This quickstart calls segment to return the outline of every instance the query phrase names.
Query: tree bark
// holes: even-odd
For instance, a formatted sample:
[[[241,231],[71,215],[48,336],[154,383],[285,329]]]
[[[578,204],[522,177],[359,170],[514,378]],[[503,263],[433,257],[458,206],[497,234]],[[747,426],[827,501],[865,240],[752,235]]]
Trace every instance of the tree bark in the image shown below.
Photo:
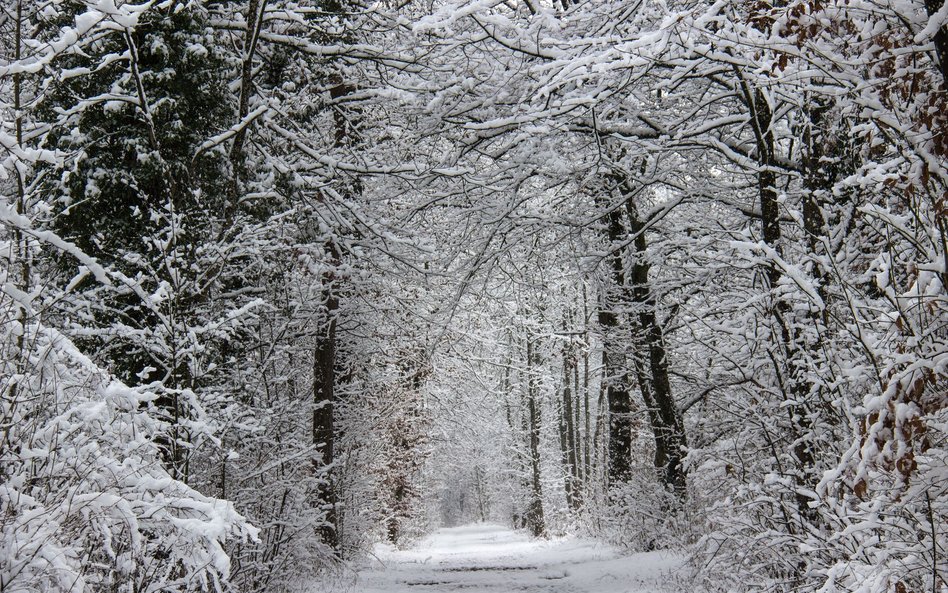
[[[574,396],[573,401],[573,436],[574,440],[573,447],[573,451],[575,467],[574,478],[580,499],[580,504],[582,504],[583,483],[585,479],[585,475],[583,455],[583,443],[584,435],[581,428],[583,419],[582,412],[582,402],[580,399],[581,388],[579,370],[579,361],[577,357],[572,366],[573,392]]]
[[[563,383],[560,390],[560,399],[558,407],[558,418],[559,438],[564,481],[564,489],[568,508],[573,509],[573,492],[572,469],[569,463],[569,457],[568,444],[569,438],[567,433],[566,402],[569,395],[570,388],[568,384],[568,372],[566,360],[564,355],[563,364]]]
[[[336,314],[339,303],[333,285],[334,279],[331,273],[326,273],[324,292],[326,315],[323,331],[317,335],[314,351],[313,383],[314,403],[312,422],[312,435],[313,443],[320,457],[316,462],[316,471],[320,474],[322,479],[317,489],[317,505],[326,511],[325,526],[319,531],[323,541],[333,549],[338,549],[340,544],[337,531],[337,518],[336,514],[337,498],[331,467],[334,461],[335,420],[334,416],[335,396],[336,324]]]
[[[944,87],[948,88],[948,26],[941,26],[935,35],[933,41],[940,71],[942,75],[942,83]],[[925,0],[926,13],[930,17],[937,13],[944,5],[944,0]]]
[[[620,325],[617,312],[606,307],[615,307],[616,303],[603,302],[598,313],[598,322],[604,333],[603,354],[604,380],[606,384],[609,434],[608,441],[608,476],[610,485],[627,482],[631,476],[631,451],[632,437],[631,396],[624,379],[618,379],[618,375],[624,375],[624,358],[617,347],[609,344],[609,333]],[[623,259],[620,250],[610,256],[613,280],[620,298],[614,300],[620,301],[625,289],[625,275]],[[610,246],[619,244],[624,237],[624,229],[621,222],[621,215],[618,210],[614,210],[608,215],[607,236]]]
[[[584,425],[583,453],[584,463],[584,481],[587,486],[591,483],[592,468],[591,459],[591,450],[594,445],[591,427],[590,388],[590,371],[589,366],[590,352],[589,333],[587,329],[584,334],[583,357],[583,391]],[[583,291],[583,318],[584,328],[588,327],[589,319],[586,287],[584,282]]]
[[[529,448],[532,480],[531,489],[531,497],[526,518],[527,525],[533,535],[539,537],[546,534],[542,494],[539,445],[541,416],[538,399],[537,367],[539,366],[539,357],[536,352],[535,338],[528,331],[526,357],[528,376],[527,402],[529,430]]]
[[[561,408],[562,416],[561,442],[563,455],[563,462],[566,467],[565,478],[565,485],[567,502],[570,509],[575,510],[580,507],[579,486],[579,481],[577,473],[576,435],[575,419],[573,407],[572,371],[575,366],[571,358],[571,350],[568,346],[563,353],[563,373],[562,404]]]
[[[649,410],[649,416],[656,446],[655,465],[661,474],[664,484],[681,498],[686,496],[686,475],[683,462],[687,447],[687,440],[682,416],[676,405],[670,385],[667,354],[664,343],[663,327],[657,317],[657,301],[650,284],[645,224],[640,218],[631,197],[625,203],[631,233],[633,237],[634,255],[631,271],[631,298],[637,313],[637,323],[633,324],[634,342],[637,346],[636,361],[647,354],[648,376],[638,369],[645,365],[640,362],[636,365],[644,400]]]
[[[810,423],[806,406],[802,403],[809,397],[811,386],[805,375],[805,370],[798,367],[801,362],[797,341],[799,331],[791,326],[789,317],[792,313],[792,306],[782,297],[774,293],[771,313],[778,330],[785,368],[775,368],[777,379],[785,400],[791,402],[787,409],[792,449],[796,464],[795,481],[798,487],[796,502],[800,515],[811,520],[815,518],[815,511],[809,507],[809,499],[798,491],[814,487],[812,472],[815,462],[809,441]],[[745,82],[743,86],[746,101],[752,115],[752,122],[756,139],[759,169],[758,180],[762,221],[762,239],[779,257],[783,256],[775,166],[775,143],[772,128],[772,111],[764,93],[759,88],[752,91]],[[774,291],[782,279],[783,273],[777,262],[772,262],[765,268],[770,290]],[[807,196],[804,203],[805,217],[809,216],[813,225],[818,205],[814,205],[812,196]]]
[[[267,0],[249,0],[246,17],[247,29],[244,36],[243,59],[241,66],[240,88],[238,103],[237,123],[240,124],[249,114],[250,97],[253,93],[253,61],[266,7]],[[236,209],[238,187],[239,171],[242,166],[241,162],[248,126],[243,125],[239,128],[235,135],[229,154],[229,158],[233,171],[232,203],[227,206],[231,209]]]

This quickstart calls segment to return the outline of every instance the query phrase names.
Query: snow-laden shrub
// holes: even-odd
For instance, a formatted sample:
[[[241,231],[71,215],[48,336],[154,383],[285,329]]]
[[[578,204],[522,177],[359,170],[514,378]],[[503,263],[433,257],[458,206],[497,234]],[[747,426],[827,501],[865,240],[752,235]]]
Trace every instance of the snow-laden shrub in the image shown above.
[[[170,476],[162,467],[160,450],[155,441],[163,429],[152,413],[154,394],[126,386],[106,374],[57,331],[37,323],[20,324],[22,303],[6,307],[0,323],[2,356],[0,360],[0,399],[3,438],[0,442],[0,587],[6,592],[37,591],[81,593],[88,591],[138,592],[219,590],[231,567],[223,546],[228,538],[254,539],[255,531],[228,502],[205,496]]]
[[[654,468],[644,465],[625,483],[613,485],[609,492],[609,503],[600,514],[598,535],[613,544],[632,551],[648,551],[657,549],[680,548],[691,540],[689,529],[692,524],[690,517],[691,509],[682,505],[675,495],[664,488],[654,477]]]
[[[702,589],[712,591],[785,591],[800,588],[806,569],[799,553],[806,538],[806,526],[802,522],[792,495],[792,484],[774,474],[751,480],[746,476],[736,476],[730,464],[705,463],[694,475],[695,505],[705,507],[705,533],[694,546],[692,558],[696,576]]]
[[[849,458],[864,440],[860,437],[835,471],[827,471],[814,504],[814,519],[808,522],[800,514],[792,497],[793,484],[773,473],[761,480],[741,482],[733,467],[725,463],[706,462],[694,473],[694,491],[705,493],[692,501],[695,506],[706,508],[706,534],[693,549],[692,559],[701,590],[718,591],[788,591],[881,593],[919,591],[946,592],[943,552],[948,546],[948,536],[942,526],[948,523],[948,456],[944,447],[947,424],[945,409],[924,417],[926,446],[914,456],[915,463],[909,475],[903,475],[896,467],[872,462],[863,475],[867,485],[854,489],[847,468],[856,464]]]
[[[916,472],[909,483],[884,471],[871,471],[867,475],[873,482],[862,498],[836,490],[824,500],[826,517],[833,530],[822,548],[832,550],[833,554],[819,569],[819,593],[855,592],[866,593],[924,591],[947,592],[948,587],[944,556],[948,541],[944,526],[948,523],[948,454],[943,446],[933,448],[918,456]],[[943,412],[940,419],[929,423],[931,433],[944,443],[948,426]],[[805,548],[804,552],[811,554],[820,553],[817,549]]]
[[[237,508],[260,529],[259,540],[251,542],[231,540],[228,551],[233,559],[231,584],[242,593],[275,593],[299,590],[339,563],[332,548],[324,542],[321,535],[328,526],[328,509],[319,504],[320,485],[330,478],[325,467],[314,467],[319,455],[306,440],[308,426],[299,422],[299,416],[310,417],[307,403],[282,392],[267,408],[262,401],[244,411],[256,414],[255,424],[242,419],[241,426],[234,422],[225,432],[227,444],[239,454],[220,462],[220,467],[207,469],[205,473],[213,483],[215,472],[224,485],[227,498],[234,501]]]
[[[837,467],[825,473],[819,487],[820,509],[832,534],[820,547],[833,553],[820,571],[821,592],[852,591],[863,593],[923,591],[948,592],[945,558],[948,542],[948,456],[948,303],[943,274],[931,271],[943,269],[945,254],[932,225],[922,225],[916,233],[929,232],[930,253],[912,253],[908,248],[878,257],[869,272],[885,295],[885,313],[873,321],[872,348],[879,370],[878,389],[868,389],[851,414],[857,418],[849,447],[841,456]],[[919,208],[918,219],[935,221],[936,213]],[[886,213],[886,223],[894,227],[896,222]],[[888,268],[895,263],[901,277]],[[906,259],[897,263],[895,255]]]

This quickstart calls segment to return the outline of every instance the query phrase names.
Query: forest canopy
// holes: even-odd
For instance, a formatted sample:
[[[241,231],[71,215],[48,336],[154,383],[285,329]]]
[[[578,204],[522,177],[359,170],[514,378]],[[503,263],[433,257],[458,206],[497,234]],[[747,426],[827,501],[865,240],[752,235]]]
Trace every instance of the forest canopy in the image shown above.
[[[673,549],[687,557],[689,590],[900,593],[948,591],[948,4],[941,0],[505,0],[381,1],[327,0],[5,0],[0,15],[0,592],[291,592],[358,563],[379,540],[403,547],[436,527],[488,520],[525,530],[538,539],[576,533],[631,550]]]

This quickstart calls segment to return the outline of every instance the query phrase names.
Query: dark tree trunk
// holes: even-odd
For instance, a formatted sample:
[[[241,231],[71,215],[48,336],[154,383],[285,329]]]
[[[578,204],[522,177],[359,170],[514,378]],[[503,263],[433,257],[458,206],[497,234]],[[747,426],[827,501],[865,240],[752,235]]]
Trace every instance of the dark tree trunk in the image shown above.
[[[631,295],[637,314],[637,324],[633,324],[633,330],[640,335],[633,336],[637,346],[636,359],[640,360],[647,353],[648,378],[643,382],[645,373],[640,371],[641,363],[636,364],[645,403],[649,410],[649,417],[656,446],[655,466],[662,474],[662,481],[682,499],[686,493],[686,476],[683,461],[688,446],[682,417],[674,400],[669,378],[667,354],[664,343],[663,327],[657,317],[657,302],[648,279],[650,268],[648,261],[645,227],[631,199],[626,199],[626,208],[631,232],[634,238],[634,256],[631,272]]]
[[[933,38],[939,68],[943,78],[942,81],[944,87],[948,88],[948,26],[941,26]],[[925,0],[926,11],[929,17],[937,13],[944,5],[944,0]]]
[[[391,514],[387,523],[387,536],[390,543],[394,545],[398,544],[400,533],[400,523],[397,511]],[[398,510],[405,502],[405,488],[401,485],[394,487],[393,496],[393,507]]]
[[[423,348],[418,347],[404,352],[398,360],[399,376],[394,392],[397,399],[406,398],[410,406],[408,413],[409,419],[402,421],[396,421],[392,429],[390,445],[392,449],[389,459],[389,471],[386,482],[391,488],[391,505],[389,509],[388,530],[389,541],[393,544],[398,544],[403,531],[401,526],[412,517],[413,504],[417,498],[418,492],[414,482],[416,472],[423,454],[419,448],[424,438],[418,433],[417,426],[411,418],[419,419],[421,415],[421,391],[430,372],[427,356]]]
[[[598,314],[598,320],[604,334],[603,355],[604,378],[607,398],[609,431],[608,450],[608,473],[610,485],[627,482],[631,476],[631,452],[632,438],[631,397],[625,379],[624,358],[617,347],[608,343],[610,330],[617,328],[619,324],[618,314],[613,309],[617,303],[603,303]],[[617,249],[610,257],[613,279],[619,296],[624,295],[626,283],[623,258],[620,250],[613,247],[620,244],[624,237],[625,231],[621,222],[621,215],[618,210],[614,210],[608,215],[607,236],[611,249]],[[621,298],[615,299],[621,302]]]
[[[771,308],[771,314],[778,329],[784,361],[784,368],[775,368],[778,384],[786,400],[792,402],[787,408],[792,448],[796,466],[795,481],[800,491],[812,489],[814,485],[812,473],[815,462],[809,439],[810,423],[807,407],[803,404],[810,395],[811,385],[805,375],[806,370],[799,367],[802,361],[797,342],[800,333],[791,324],[792,307],[785,299],[775,294]],[[758,180],[762,221],[762,239],[780,258],[783,254],[775,166],[775,141],[771,127],[773,114],[765,96],[759,89],[752,91],[745,83],[744,88],[745,97],[752,115],[752,123],[756,139],[759,169]],[[777,262],[772,262],[765,268],[770,289],[774,290],[779,284],[784,273]],[[813,195],[807,195],[804,204],[805,216],[810,218],[810,225],[816,224],[819,207]],[[797,493],[796,502],[800,516],[813,520],[816,513],[809,506],[809,498]]]
[[[581,432],[582,420],[582,403],[580,399],[581,387],[579,379],[579,361],[577,357],[573,362],[572,368],[573,392],[572,406],[573,410],[572,422],[573,448],[572,448],[574,468],[574,481],[578,499],[578,504],[582,506],[583,490],[583,483],[585,479],[585,474],[583,464],[583,433]]]
[[[316,469],[322,476],[316,495],[316,504],[326,510],[326,524],[321,530],[320,534],[324,543],[337,550],[340,544],[337,532],[337,520],[336,513],[337,499],[331,466],[334,461],[334,448],[335,430],[334,411],[335,399],[334,395],[336,347],[336,312],[338,308],[338,299],[335,295],[332,274],[327,274],[324,292],[327,317],[323,329],[317,337],[314,354],[313,378],[314,406],[312,422],[312,436],[314,445],[320,456]]]
[[[811,274],[817,283],[817,292],[825,305],[828,297],[826,286],[829,276],[820,260],[820,256],[826,236],[826,223],[823,208],[827,195],[832,195],[833,185],[844,154],[827,155],[829,138],[826,134],[824,117],[828,109],[824,101],[812,98],[806,111],[809,121],[804,136],[804,150],[803,161],[804,173],[803,218],[804,230],[811,259]],[[828,321],[828,310],[825,306],[821,314],[812,315],[814,322],[826,325]],[[819,350],[821,345],[816,343],[808,346],[809,351]],[[826,156],[831,156],[837,163],[828,162]]]
[[[502,388],[505,398],[505,415],[511,434],[517,435],[513,449],[514,457],[514,464],[521,482],[522,492],[530,491],[530,485],[527,477],[530,472],[530,465],[528,455],[524,452],[522,436],[529,434],[529,428],[526,416],[522,414],[522,410],[518,408],[518,417],[514,418],[514,411],[511,406],[509,398],[512,387],[510,377],[512,358],[508,356],[502,379]],[[512,518],[514,527],[519,529],[525,527],[526,516],[518,510]]]
[[[243,58],[241,66],[240,89],[238,103],[237,124],[241,123],[248,115],[251,96],[253,92],[253,61],[266,7],[266,0],[261,4],[261,0],[249,0],[246,17],[247,28],[244,35]],[[230,160],[235,172],[235,185],[237,177],[236,172],[240,168],[243,149],[247,134],[247,126],[242,126],[236,131],[229,155]],[[236,187],[234,198],[236,198]]]
[[[313,418],[313,442],[321,456],[322,467],[329,467],[334,462],[335,420],[334,416],[335,398],[334,390],[338,379],[336,371],[336,318],[339,305],[338,277],[331,271],[324,275],[324,294],[326,313],[326,324],[316,341],[313,382],[315,403]],[[354,91],[355,87],[345,82],[338,70],[330,75],[331,84],[330,95],[334,103],[334,147],[353,147],[358,141],[358,131],[355,124],[361,114],[358,108],[344,106],[345,97]],[[339,535],[338,494],[333,472],[331,468],[326,472],[317,492],[317,504],[326,509],[326,525],[320,532],[324,542],[338,552],[341,544]],[[343,252],[339,245],[332,239],[325,244],[333,267],[342,264]],[[351,180],[342,193],[349,199],[356,199],[363,189],[358,178]],[[327,11],[342,14],[342,3],[331,2],[325,7]]]
[[[628,180],[614,174],[610,180],[623,195],[622,208],[614,208],[607,216],[607,237],[613,253],[610,257],[613,279],[618,291],[617,302],[633,312],[628,319],[635,351],[632,357],[632,368],[642,396],[655,442],[654,464],[662,482],[682,499],[686,494],[686,473],[682,462],[686,451],[687,443],[683,420],[674,400],[669,378],[667,353],[664,344],[663,328],[656,311],[657,302],[648,279],[649,270],[644,222],[640,220],[632,198]],[[610,388],[609,397],[610,427],[610,483],[628,479],[631,471],[632,409],[631,399],[627,390],[616,393]],[[634,250],[630,272],[632,276],[627,279],[622,245],[631,237]],[[600,325],[606,328],[618,326],[617,313],[603,310],[599,314]],[[608,373],[612,373],[608,358],[608,348],[604,348],[604,363]],[[623,225],[623,213],[627,223]]]
[[[526,522],[532,534],[537,537],[545,535],[546,531],[542,497],[539,444],[541,415],[538,399],[539,388],[536,374],[539,361],[533,336],[528,334],[526,358],[528,375],[527,404],[529,431],[529,449],[532,481],[530,502],[527,511]]]
[[[564,465],[566,469],[565,476],[565,488],[568,505],[571,510],[577,510],[581,504],[578,490],[579,484],[577,469],[575,422],[573,407],[572,371],[575,365],[571,359],[570,349],[566,348],[563,353],[563,381],[561,411],[561,445]]]
[[[569,461],[568,440],[569,442],[566,412],[566,401],[569,394],[570,388],[568,384],[568,370],[566,366],[566,361],[564,356],[563,365],[563,370],[564,382],[561,388],[561,396],[558,408],[558,417],[559,439],[562,465],[564,472],[564,489],[568,507],[573,509],[573,493],[572,470]]]
[[[583,354],[583,406],[584,430],[583,449],[584,483],[588,486],[591,481],[591,450],[594,445],[591,427],[590,393],[589,388],[590,383],[589,360],[589,336],[588,329],[584,335]],[[588,327],[589,320],[586,287],[584,283],[583,292],[583,319],[584,327]]]

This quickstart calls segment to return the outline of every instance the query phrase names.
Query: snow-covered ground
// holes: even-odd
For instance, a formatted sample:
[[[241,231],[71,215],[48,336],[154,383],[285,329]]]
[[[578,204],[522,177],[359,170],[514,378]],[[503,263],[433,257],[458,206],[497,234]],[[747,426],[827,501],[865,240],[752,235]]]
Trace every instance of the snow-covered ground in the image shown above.
[[[387,546],[379,546],[373,559],[359,572],[357,581],[351,589],[354,593],[434,593],[462,591],[466,593],[540,592],[559,593],[649,593],[674,590],[675,573],[682,567],[681,557],[662,552],[623,555],[613,548],[591,541],[572,538],[547,540],[535,540],[522,533],[497,525],[479,524],[463,527],[442,529],[423,539],[411,549],[399,551]]]

